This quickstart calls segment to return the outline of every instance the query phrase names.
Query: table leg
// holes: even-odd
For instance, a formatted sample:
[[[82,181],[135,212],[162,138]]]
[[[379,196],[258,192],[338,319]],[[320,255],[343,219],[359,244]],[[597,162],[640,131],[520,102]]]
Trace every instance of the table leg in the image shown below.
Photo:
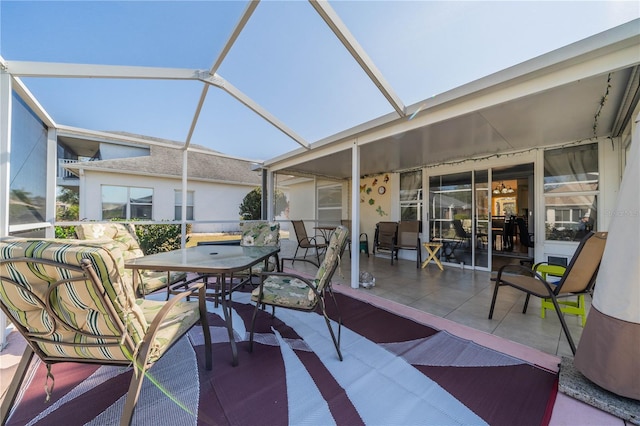
[[[235,341],[232,320],[232,289],[233,283],[231,277],[229,284],[229,289],[226,288],[227,282],[225,274],[220,274],[221,284],[221,301],[229,338],[232,354],[232,366],[238,366],[238,355],[237,346]]]

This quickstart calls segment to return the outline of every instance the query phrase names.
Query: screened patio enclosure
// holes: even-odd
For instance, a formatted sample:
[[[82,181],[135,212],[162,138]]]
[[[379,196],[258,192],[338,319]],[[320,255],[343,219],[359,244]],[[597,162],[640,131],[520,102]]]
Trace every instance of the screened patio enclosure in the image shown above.
[[[0,236],[37,231],[53,237],[56,191],[56,142],[60,136],[119,142],[131,140],[108,129],[183,141],[182,224],[186,229],[189,187],[187,164],[196,142],[233,156],[252,160],[263,173],[269,199],[284,175],[337,182],[342,188],[341,218],[352,220],[354,230],[361,227],[360,179],[392,173],[387,196],[391,198],[390,220],[401,219],[400,174],[418,171],[422,176],[422,203],[415,207],[425,225],[435,219],[426,204],[431,177],[465,173],[474,174],[475,190],[487,192],[499,183],[481,171],[534,163],[534,234],[546,236],[547,206],[555,197],[588,196],[594,202],[599,229],[606,229],[609,218],[603,212],[612,209],[638,111],[640,20],[635,19],[611,28],[507,63],[469,57],[458,68],[472,69],[484,62],[504,64],[499,69],[483,68],[481,75],[468,75],[447,86],[431,87],[424,83],[447,73],[441,60],[417,67],[416,52],[430,53],[433,46],[421,42],[445,39],[441,34],[427,33],[410,52],[389,44],[394,28],[379,29],[388,37],[364,39],[363,24],[373,25],[367,7],[388,9],[392,4],[305,2],[200,2],[194,6],[145,2],[131,5],[124,20],[134,31],[122,39],[114,37],[113,22],[91,21],[101,13],[89,13],[83,19],[94,26],[95,47],[89,50],[78,44],[82,37],[71,34],[58,54],[36,48],[42,39],[21,37],[25,27],[43,36],[65,25],[45,21],[35,30],[24,21],[21,2],[2,3],[3,39],[0,61],[0,146],[2,150],[0,201]],[[545,193],[545,156],[548,151],[596,143],[600,178],[598,188]],[[148,14],[142,3],[163,8],[167,16],[180,14],[180,7],[197,7],[203,17],[215,18],[181,22],[186,39],[177,31],[165,31],[156,39],[139,30],[140,22],[166,28],[166,21]],[[544,240],[532,253],[538,259],[569,252],[573,246]],[[85,110],[99,111],[95,120],[59,105],[70,97]],[[392,72],[385,55],[398,62],[404,57],[403,69],[420,68],[417,76]],[[132,120],[110,121],[106,118],[134,106],[141,115],[129,114]],[[487,214],[476,214],[471,220],[476,233],[489,224]],[[301,212],[299,217],[319,219],[316,186],[310,212]],[[283,28],[303,32],[299,39],[311,45],[289,46],[293,39]],[[487,209],[493,202],[489,193],[484,201],[472,198],[470,206]],[[129,42],[156,59],[137,53],[120,56]],[[472,265],[485,268],[490,260],[473,251]],[[358,79],[345,78],[341,87],[327,77],[333,73]],[[401,33],[408,44],[415,32],[408,23]],[[29,13],[55,13],[45,2]],[[88,101],[100,82],[107,87],[96,100]],[[246,57],[241,53],[255,43],[263,50]],[[351,258],[352,277],[358,277],[358,256]],[[423,226],[423,242],[432,238],[430,226]],[[281,45],[294,48],[293,54],[282,54]],[[163,143],[143,139],[134,141],[151,145]],[[322,108],[312,94],[327,101]],[[195,50],[202,52],[191,58],[183,56]],[[172,46],[171,55],[157,46]],[[272,201],[265,215],[273,218]],[[307,77],[294,83],[293,77],[301,74]],[[93,7],[109,7],[108,2]]]

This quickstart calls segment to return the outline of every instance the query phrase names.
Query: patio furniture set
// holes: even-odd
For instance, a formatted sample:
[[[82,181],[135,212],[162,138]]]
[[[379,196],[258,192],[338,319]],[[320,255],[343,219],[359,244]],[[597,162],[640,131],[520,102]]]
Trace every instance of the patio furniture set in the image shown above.
[[[195,325],[202,326],[205,350],[205,369],[212,369],[212,346],[205,301],[212,298],[220,302],[229,336],[233,365],[237,365],[238,357],[232,322],[232,294],[240,285],[253,284],[251,298],[255,305],[251,326],[249,349],[253,349],[253,329],[258,311],[270,305],[273,318],[277,307],[313,312],[319,308],[323,314],[338,356],[342,360],[340,349],[340,319],[336,336],[325,310],[325,298],[328,293],[337,305],[331,289],[331,280],[346,246],[349,231],[340,225],[333,231],[314,279],[282,272],[278,262],[279,244],[279,223],[257,222],[244,227],[240,246],[220,246],[204,245],[144,256],[131,225],[93,223],[80,226],[74,240],[10,238],[0,239],[0,307],[27,342],[25,351],[0,408],[0,423],[5,424],[35,355],[48,367],[47,393],[55,387],[50,365],[61,362],[130,366],[134,369],[121,419],[121,425],[130,425],[146,373],[167,351]],[[167,293],[164,301],[153,300],[147,296],[165,288]],[[187,272],[196,273],[198,278],[187,280]]]

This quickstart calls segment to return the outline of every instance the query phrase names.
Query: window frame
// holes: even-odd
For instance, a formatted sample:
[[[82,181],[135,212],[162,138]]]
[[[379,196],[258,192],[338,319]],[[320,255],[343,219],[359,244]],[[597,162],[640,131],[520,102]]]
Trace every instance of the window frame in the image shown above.
[[[125,213],[125,217],[120,219],[129,220],[135,219],[142,220],[153,220],[154,214],[153,202],[154,188],[150,187],[143,187],[129,186],[115,185],[101,184],[101,220],[110,220],[114,218],[105,218],[104,199],[104,191],[105,187],[116,188],[123,188],[126,190]],[[132,203],[131,191],[132,189],[137,190],[147,190],[151,191],[151,203],[142,203],[140,202]],[[131,213],[132,211],[132,206],[151,206],[150,218],[132,217]]]
[[[174,190],[174,220],[181,221],[182,203],[182,190]],[[195,190],[187,190],[187,221],[191,221],[195,220],[194,217],[195,194]]]

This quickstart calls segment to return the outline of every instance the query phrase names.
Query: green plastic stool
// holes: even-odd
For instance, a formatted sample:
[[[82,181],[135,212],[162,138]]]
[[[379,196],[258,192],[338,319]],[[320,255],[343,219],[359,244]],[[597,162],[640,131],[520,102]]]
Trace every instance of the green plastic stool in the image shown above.
[[[579,294],[577,301],[558,300],[558,303],[562,312],[566,314],[576,315],[581,317],[581,324],[583,328],[586,322],[586,312],[584,294]],[[547,276],[558,277],[562,277],[566,269],[564,266],[543,264],[538,266],[536,270],[542,277],[543,279],[547,280]],[[545,318],[547,309],[555,310],[555,308],[552,300],[548,298],[544,298],[541,302],[541,318]]]

